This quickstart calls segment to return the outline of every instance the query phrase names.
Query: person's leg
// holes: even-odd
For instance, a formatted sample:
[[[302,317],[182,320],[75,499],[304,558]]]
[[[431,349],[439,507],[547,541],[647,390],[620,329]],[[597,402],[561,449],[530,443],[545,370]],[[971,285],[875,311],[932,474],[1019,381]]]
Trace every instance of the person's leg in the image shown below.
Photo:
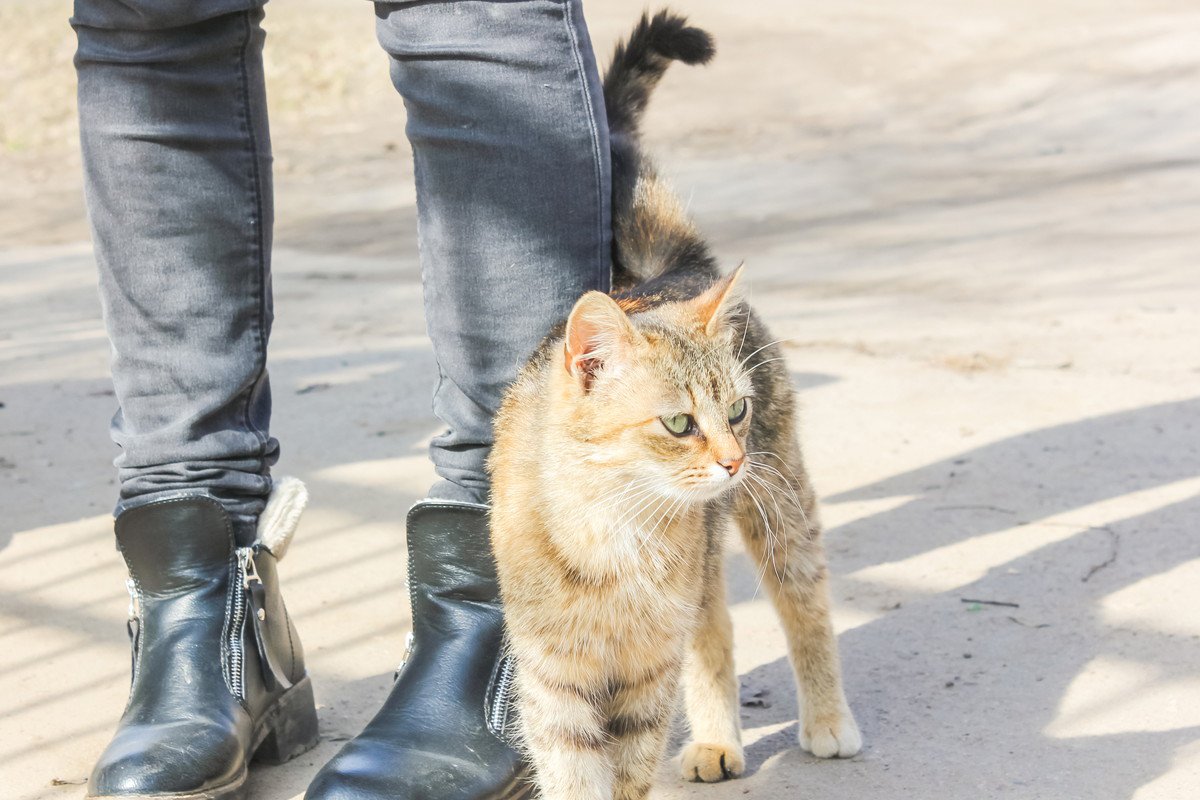
[[[220,501],[243,531],[251,529],[270,489],[269,468],[278,456],[278,443],[268,435],[270,396],[265,363],[272,313],[269,265],[272,222],[271,159],[262,68],[261,0],[78,0],[72,22],[80,38],[76,59],[86,195],[99,269],[104,318],[112,344],[112,371],[119,408],[111,432],[122,451],[116,460],[121,486],[118,512],[183,492],[206,493]]]
[[[364,730],[320,771],[305,796],[310,800],[369,800],[395,797],[498,800],[528,793],[527,767],[511,744],[508,715],[511,671],[500,659],[503,617],[487,527],[485,461],[492,442],[491,422],[504,390],[541,339],[587,289],[608,289],[611,265],[609,145],[599,77],[578,0],[461,1],[376,4],[379,39],[390,56],[392,77],[405,102],[416,170],[420,248],[428,327],[441,373],[433,405],[449,430],[433,442],[430,453],[442,481],[408,515],[409,583],[413,606],[413,647],[384,706]]]
[[[79,111],[88,205],[93,231],[105,321],[112,343],[112,370],[120,410],[113,423],[122,485],[115,521],[116,541],[129,570],[133,671],[129,701],[112,740],[91,771],[90,797],[240,798],[253,754],[281,761],[316,743],[315,710],[299,643],[280,597],[274,564],[291,532],[271,525],[303,501],[296,483],[282,483],[267,505],[277,444],[266,433],[270,405],[264,355],[271,319],[269,260],[271,217],[270,159],[261,60],[261,0],[77,0],[72,21],[78,36]]]
[[[449,429],[432,441],[430,455],[441,480],[430,493],[433,498],[486,502],[485,462],[492,441],[491,424],[504,390],[540,340],[586,290],[608,290],[611,267],[609,148],[601,87],[579,0],[467,1],[407,4],[376,3],[379,40],[390,57],[392,81],[404,99],[415,166],[419,239],[427,325],[440,372],[433,410]]]

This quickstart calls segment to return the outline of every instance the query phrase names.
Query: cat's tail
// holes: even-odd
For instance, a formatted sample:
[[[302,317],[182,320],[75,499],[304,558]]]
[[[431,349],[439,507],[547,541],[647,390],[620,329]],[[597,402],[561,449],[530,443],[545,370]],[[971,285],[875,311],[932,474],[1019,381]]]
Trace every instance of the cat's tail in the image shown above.
[[[704,241],[690,221],[676,194],[657,174],[650,160],[640,151],[640,124],[651,94],[673,60],[695,65],[707,63],[715,53],[712,37],[704,30],[689,26],[686,18],[667,9],[652,15],[645,12],[627,40],[618,45],[604,78],[604,93],[611,144],[614,235],[613,291],[620,293],[665,274],[685,272],[711,278],[717,275],[716,265]]]
[[[651,17],[646,11],[626,41],[618,45],[604,78],[603,88],[610,133],[637,136],[642,116],[652,92],[672,61],[678,60],[690,65],[707,63],[715,54],[712,36],[702,29],[688,26],[686,17],[665,9]]]

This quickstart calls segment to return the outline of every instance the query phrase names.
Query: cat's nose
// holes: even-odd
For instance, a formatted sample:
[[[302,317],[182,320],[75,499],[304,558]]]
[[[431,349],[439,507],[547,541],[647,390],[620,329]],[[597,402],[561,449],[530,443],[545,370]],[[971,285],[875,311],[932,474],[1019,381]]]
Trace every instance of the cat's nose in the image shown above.
[[[728,474],[732,477],[738,473],[744,463],[745,459],[744,455],[740,455],[736,457],[719,460],[718,463],[727,470]]]

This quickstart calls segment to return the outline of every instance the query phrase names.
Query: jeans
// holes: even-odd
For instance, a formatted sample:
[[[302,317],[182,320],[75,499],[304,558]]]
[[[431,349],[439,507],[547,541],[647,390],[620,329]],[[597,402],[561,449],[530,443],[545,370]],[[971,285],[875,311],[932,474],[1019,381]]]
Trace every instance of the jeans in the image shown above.
[[[121,488],[117,511],[184,492],[203,492],[221,501],[237,524],[249,529],[264,505],[280,445],[269,433],[271,396],[266,363],[271,321],[272,171],[262,60],[262,0],[76,0],[74,17],[85,189],[99,270],[102,308],[112,347],[112,370],[119,410],[112,423]],[[419,244],[428,331],[440,371],[433,409],[448,428],[429,448],[440,480],[431,497],[485,503],[489,484],[483,467],[492,442],[491,418],[519,366],[583,291],[609,288],[611,250],[608,136],[598,75],[579,0],[428,0],[375,5],[378,39],[390,57],[391,79],[405,102],[416,175]]]

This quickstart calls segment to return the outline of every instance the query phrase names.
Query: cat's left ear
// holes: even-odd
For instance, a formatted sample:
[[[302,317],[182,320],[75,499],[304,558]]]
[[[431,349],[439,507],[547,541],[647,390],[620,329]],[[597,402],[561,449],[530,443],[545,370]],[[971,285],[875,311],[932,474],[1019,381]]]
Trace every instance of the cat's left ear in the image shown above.
[[[742,300],[737,285],[745,264],[739,264],[737,268],[692,301],[698,315],[707,335],[712,336],[729,324],[729,318]]]

